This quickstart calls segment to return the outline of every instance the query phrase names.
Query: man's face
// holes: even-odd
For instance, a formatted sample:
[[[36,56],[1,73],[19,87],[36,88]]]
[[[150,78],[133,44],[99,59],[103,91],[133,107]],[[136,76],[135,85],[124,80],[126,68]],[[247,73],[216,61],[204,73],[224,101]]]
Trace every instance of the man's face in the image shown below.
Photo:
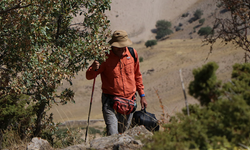
[[[126,47],[119,48],[117,47],[113,47],[113,51],[118,52],[124,52],[126,49]]]

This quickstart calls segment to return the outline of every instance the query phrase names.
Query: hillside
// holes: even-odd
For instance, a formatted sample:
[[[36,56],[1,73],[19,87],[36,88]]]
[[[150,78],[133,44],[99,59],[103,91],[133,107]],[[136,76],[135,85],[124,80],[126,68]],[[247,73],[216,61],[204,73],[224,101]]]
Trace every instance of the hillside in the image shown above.
[[[192,17],[192,13],[198,9],[202,9],[206,18],[205,26],[212,24],[214,11],[217,10],[215,0],[191,0],[187,1],[177,0],[149,0],[146,2],[142,0],[133,1],[131,0],[126,1],[118,0],[112,3],[111,11],[108,15],[111,21],[111,30],[121,29],[125,29],[129,34],[134,43],[132,46],[137,50],[140,57],[143,57],[143,61],[140,65],[144,83],[146,96],[148,103],[148,111],[156,114],[157,118],[160,118],[162,111],[159,100],[163,103],[165,111],[170,116],[181,110],[181,108],[185,107],[185,103],[181,84],[179,70],[182,69],[182,74],[187,93],[188,83],[193,79],[192,72],[194,68],[200,67],[210,61],[214,61],[219,64],[218,77],[224,81],[229,81],[231,74],[233,63],[243,63],[244,54],[243,50],[237,49],[231,45],[224,46],[223,44],[217,43],[213,51],[208,58],[209,46],[202,46],[202,39],[192,30],[197,25],[197,21],[191,24],[186,21]],[[51,111],[54,115],[55,121],[65,122],[71,120],[86,120],[88,115],[89,105],[93,80],[89,81],[85,79],[85,70],[77,75],[73,81],[73,86],[71,87],[75,92],[75,104],[71,103],[63,106],[53,106]],[[167,39],[163,41],[159,41],[157,45],[152,48],[146,48],[143,43],[149,39],[153,39],[155,35],[150,31],[154,28],[156,21],[161,19],[165,19],[171,21],[173,25],[173,30],[176,25],[183,23],[182,31],[176,32]],[[101,86],[100,77],[97,77],[92,107],[91,119],[102,119],[101,106]],[[189,95],[187,96],[189,104],[198,102]],[[190,15],[184,19],[181,15],[188,12]],[[63,87],[69,87],[69,84],[64,84]],[[219,9],[217,15],[222,15]]]

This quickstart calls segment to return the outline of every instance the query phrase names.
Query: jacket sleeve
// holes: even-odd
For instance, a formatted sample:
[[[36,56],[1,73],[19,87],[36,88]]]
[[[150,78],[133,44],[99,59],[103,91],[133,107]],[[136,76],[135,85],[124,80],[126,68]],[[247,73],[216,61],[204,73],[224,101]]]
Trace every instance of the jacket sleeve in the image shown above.
[[[135,77],[136,85],[136,90],[138,91],[139,95],[145,94],[144,91],[144,87],[142,79],[142,75],[140,71],[139,61],[138,56],[138,54],[134,48],[135,58],[136,56],[137,60],[135,63],[135,68],[134,66],[135,70],[134,69],[135,73]]]
[[[87,69],[86,74],[86,79],[90,80],[95,78],[96,76],[102,72],[104,64],[103,66],[103,63],[101,64],[99,69],[95,71],[96,70],[93,70],[92,66],[93,64]]]

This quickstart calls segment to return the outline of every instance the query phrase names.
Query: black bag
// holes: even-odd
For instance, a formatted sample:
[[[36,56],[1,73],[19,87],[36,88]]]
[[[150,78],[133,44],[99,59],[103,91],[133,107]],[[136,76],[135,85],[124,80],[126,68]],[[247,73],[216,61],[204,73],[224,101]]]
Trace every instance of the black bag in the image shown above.
[[[155,116],[156,115],[145,111],[147,110],[145,109],[143,110],[139,111],[136,111],[133,115],[132,126],[139,125],[144,125],[146,129],[153,132],[155,131],[159,131],[159,126],[158,121]]]

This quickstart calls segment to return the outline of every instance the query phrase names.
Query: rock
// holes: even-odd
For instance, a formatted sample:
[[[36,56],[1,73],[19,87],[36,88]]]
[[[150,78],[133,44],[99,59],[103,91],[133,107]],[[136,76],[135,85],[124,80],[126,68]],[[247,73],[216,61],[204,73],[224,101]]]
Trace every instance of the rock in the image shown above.
[[[135,127],[131,129],[130,129],[123,134],[126,134],[132,137],[132,138],[136,138],[137,137],[142,136],[146,138],[149,138],[153,136],[153,133],[149,131],[142,125],[140,126]]]
[[[68,147],[61,150],[87,150],[87,146],[83,144],[78,145],[70,146]]]
[[[113,135],[92,140],[90,143],[90,148],[91,148],[99,150],[111,150],[116,149],[129,150],[138,149],[142,147],[143,145],[141,141],[140,140],[136,140],[135,138],[142,135],[147,137],[151,137],[153,134],[147,130],[144,126],[139,126],[134,128],[133,128],[122,134]]]
[[[38,137],[35,137],[35,139],[34,137],[30,143],[28,143],[27,148],[27,150],[52,150],[52,148],[49,143],[49,142],[45,140]]]

